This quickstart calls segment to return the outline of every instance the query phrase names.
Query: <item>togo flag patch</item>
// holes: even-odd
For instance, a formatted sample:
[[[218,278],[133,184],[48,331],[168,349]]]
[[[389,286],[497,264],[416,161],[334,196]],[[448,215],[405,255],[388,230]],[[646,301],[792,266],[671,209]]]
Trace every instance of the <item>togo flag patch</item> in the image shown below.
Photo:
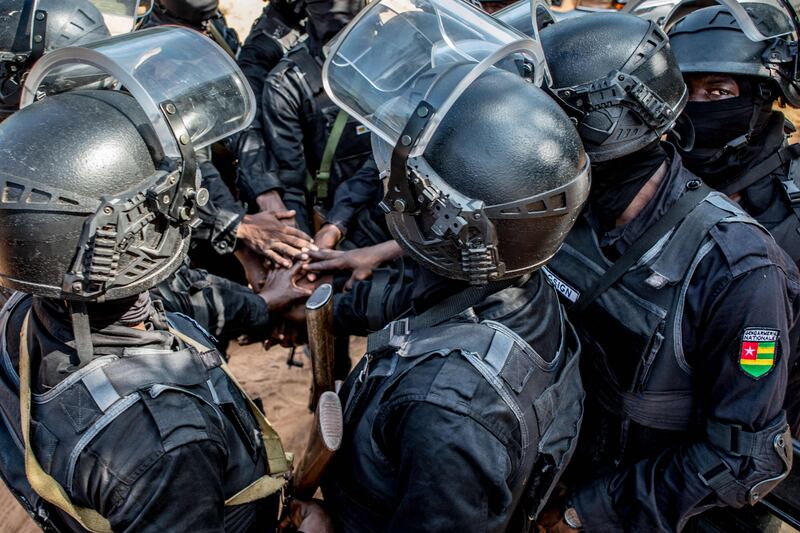
[[[774,329],[748,328],[743,331],[741,351],[739,361],[741,369],[748,375],[757,379],[767,374],[774,366],[777,353],[777,347],[779,331]]]

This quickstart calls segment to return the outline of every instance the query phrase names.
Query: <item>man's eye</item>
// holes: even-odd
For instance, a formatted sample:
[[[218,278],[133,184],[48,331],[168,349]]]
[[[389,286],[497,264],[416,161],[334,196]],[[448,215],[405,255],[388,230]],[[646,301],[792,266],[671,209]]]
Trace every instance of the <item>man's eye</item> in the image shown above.
[[[726,89],[720,88],[717,89],[714,89],[710,91],[710,95],[719,97],[720,96],[730,96],[734,93]]]

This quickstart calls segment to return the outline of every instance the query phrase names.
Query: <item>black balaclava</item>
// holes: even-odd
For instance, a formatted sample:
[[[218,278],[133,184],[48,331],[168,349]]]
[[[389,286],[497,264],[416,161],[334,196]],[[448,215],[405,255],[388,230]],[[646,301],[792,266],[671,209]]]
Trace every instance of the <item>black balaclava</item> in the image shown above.
[[[309,45],[313,52],[320,54],[324,45],[352,20],[364,4],[363,0],[306,0],[305,9],[308,17],[306,27],[309,38]]]
[[[657,140],[645,147],[626,156],[609,161],[592,165],[592,179],[591,192],[589,198],[590,208],[605,230],[609,230],[615,227],[615,221],[622,214],[645,184],[655,173],[663,162],[667,159],[667,153]]]
[[[723,100],[700,102],[688,102],[684,112],[692,122],[695,132],[695,140],[693,148],[688,151],[678,149],[685,165],[689,170],[698,175],[713,188],[723,190],[726,184],[736,178],[758,159],[771,155],[771,153],[762,153],[776,119],[772,110],[773,98],[762,95],[760,89],[761,82],[745,78],[737,79],[740,89],[740,96]]]
[[[156,5],[154,12],[158,14],[161,23],[176,23],[196,28],[201,27],[202,23],[216,16],[218,9],[218,0],[159,0]]]

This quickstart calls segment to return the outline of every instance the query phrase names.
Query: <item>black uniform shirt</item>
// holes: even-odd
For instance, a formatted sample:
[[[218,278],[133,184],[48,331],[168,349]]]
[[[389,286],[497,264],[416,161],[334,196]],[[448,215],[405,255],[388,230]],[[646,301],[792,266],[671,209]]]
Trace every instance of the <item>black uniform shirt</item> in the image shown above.
[[[716,246],[699,262],[685,297],[681,332],[684,356],[693,373],[699,402],[707,418],[738,425],[748,431],[757,431],[766,427],[784,407],[789,369],[795,364],[792,349],[798,339],[797,322],[800,311],[800,283],[795,265],[764,231],[748,223],[722,223],[713,228],[710,235]],[[573,491],[573,501],[588,531],[615,531],[676,530],[681,528],[689,517],[700,512],[707,505],[731,505],[714,496],[711,489],[701,481],[689,457],[701,450],[719,454],[738,476],[745,477],[753,470],[752,459],[734,456],[701,439],[688,446],[675,448],[625,451],[627,455],[645,457],[636,463],[622,465],[603,477],[587,480]],[[599,236],[599,243],[613,249],[610,255],[621,254],[670,208],[686,189],[686,182],[695,177],[681,166],[679,156],[673,154],[670,167],[655,196],[634,219],[625,226]],[[753,328],[774,330],[778,333],[776,366],[766,375],[756,380],[743,370],[739,362],[745,330]]]

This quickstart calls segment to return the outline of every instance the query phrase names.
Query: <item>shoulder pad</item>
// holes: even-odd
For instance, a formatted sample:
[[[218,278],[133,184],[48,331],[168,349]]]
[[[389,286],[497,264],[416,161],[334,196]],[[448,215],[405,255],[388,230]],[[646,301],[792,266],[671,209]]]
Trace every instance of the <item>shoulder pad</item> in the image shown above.
[[[721,252],[733,277],[735,277],[758,268],[771,265],[791,269],[788,258],[766,229],[748,217],[734,217],[734,218],[723,221],[710,231],[710,236]]]

